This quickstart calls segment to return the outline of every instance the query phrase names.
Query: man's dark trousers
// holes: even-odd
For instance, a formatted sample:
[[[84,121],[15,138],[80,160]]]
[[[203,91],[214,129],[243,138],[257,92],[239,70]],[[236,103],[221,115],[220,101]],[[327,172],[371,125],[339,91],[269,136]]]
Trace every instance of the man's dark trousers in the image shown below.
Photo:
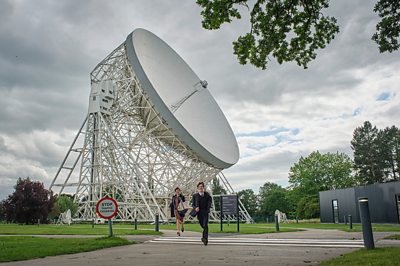
[[[198,218],[200,225],[203,229],[203,233],[202,237],[206,239],[208,239],[208,222],[209,216],[208,212],[203,211],[199,211],[197,218]]]

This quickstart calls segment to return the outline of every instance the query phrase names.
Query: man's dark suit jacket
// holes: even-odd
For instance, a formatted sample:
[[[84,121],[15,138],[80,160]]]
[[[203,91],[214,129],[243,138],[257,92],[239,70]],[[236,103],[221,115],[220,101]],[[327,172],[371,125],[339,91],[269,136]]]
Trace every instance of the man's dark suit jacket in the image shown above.
[[[209,193],[205,191],[204,194],[204,198],[205,196],[207,201],[207,205],[206,210],[202,209],[200,209],[200,212],[204,212],[209,213],[211,208],[212,200],[212,198]],[[199,200],[201,196],[198,192],[194,194],[193,195],[193,208],[195,208],[199,207]]]

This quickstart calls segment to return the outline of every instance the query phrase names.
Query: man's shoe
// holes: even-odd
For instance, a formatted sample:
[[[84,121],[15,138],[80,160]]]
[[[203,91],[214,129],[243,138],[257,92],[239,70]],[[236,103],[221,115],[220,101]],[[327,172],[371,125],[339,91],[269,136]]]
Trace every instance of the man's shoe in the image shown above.
[[[206,239],[202,237],[201,240],[204,244],[205,246],[206,244],[205,243]]]
[[[205,238],[204,245],[206,245],[207,247],[208,243],[208,238]]]

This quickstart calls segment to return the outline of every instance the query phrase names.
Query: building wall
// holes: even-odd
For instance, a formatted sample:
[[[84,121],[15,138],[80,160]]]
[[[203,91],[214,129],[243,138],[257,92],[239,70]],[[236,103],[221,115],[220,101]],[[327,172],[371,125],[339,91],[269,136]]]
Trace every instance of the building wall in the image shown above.
[[[320,212],[321,222],[330,223],[334,222],[332,201],[336,199],[338,200],[338,213],[339,223],[344,223],[344,215],[348,220],[348,214],[352,215],[352,220],[357,219],[358,213],[355,198],[355,192],[354,188],[348,188],[346,189],[341,189],[328,191],[324,191],[319,193],[320,203]]]
[[[352,215],[353,222],[358,223],[360,222],[358,203],[358,197],[368,197],[371,220],[374,223],[399,223],[398,218],[396,200],[395,194],[400,194],[400,182],[378,183],[366,186],[357,187],[327,191],[323,191],[319,193],[320,199],[321,222],[334,223],[332,204],[332,200],[338,199],[339,219],[340,224],[344,222],[344,216]]]
[[[377,223],[398,223],[396,200],[395,195],[400,193],[400,182],[390,182],[388,183],[379,183],[367,186],[355,188],[356,200],[360,197],[368,197],[369,201],[369,206],[371,218],[371,221]]]

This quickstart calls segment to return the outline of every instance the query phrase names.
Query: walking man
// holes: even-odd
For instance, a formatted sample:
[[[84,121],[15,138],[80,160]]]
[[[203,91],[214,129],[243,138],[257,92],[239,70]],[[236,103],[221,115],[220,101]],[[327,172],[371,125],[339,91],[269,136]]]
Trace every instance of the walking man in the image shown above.
[[[209,214],[212,202],[212,198],[209,193],[205,191],[204,184],[204,182],[200,182],[197,184],[197,188],[198,192],[193,195],[193,204],[194,208],[197,213],[197,217],[199,221],[200,225],[203,229],[202,239],[201,239],[205,246],[206,245],[208,244],[208,226]]]

